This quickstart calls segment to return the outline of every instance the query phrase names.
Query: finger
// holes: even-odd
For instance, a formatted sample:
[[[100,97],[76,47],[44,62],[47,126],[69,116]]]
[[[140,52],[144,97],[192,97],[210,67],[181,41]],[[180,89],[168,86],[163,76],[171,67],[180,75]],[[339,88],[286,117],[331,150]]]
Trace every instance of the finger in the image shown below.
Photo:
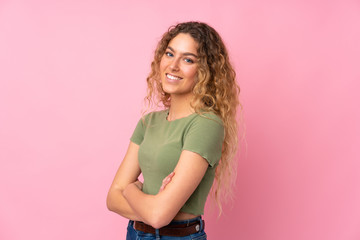
[[[166,177],[164,178],[162,182],[165,183],[163,182],[168,182],[170,179],[171,181],[171,179],[174,175],[176,173],[173,172],[171,173]]]
[[[170,181],[171,180],[175,173],[173,172],[171,173],[165,178],[164,179],[163,181]]]
[[[163,190],[170,181],[170,180],[166,178],[167,179],[164,179],[160,188],[160,190]]]
[[[175,172],[170,172],[172,173],[168,174],[166,178],[170,178],[168,177],[172,178],[174,176]]]
[[[169,180],[168,179],[164,179],[163,184],[162,182],[162,186],[166,187],[165,186],[169,183]]]
[[[164,188],[168,185],[166,184],[169,184],[171,180],[172,179],[166,178],[168,179],[164,179],[164,180],[161,187]]]
[[[164,179],[166,183],[168,183],[172,180],[172,176],[173,177],[175,173],[173,172],[171,173]]]
[[[168,177],[172,178],[175,174],[175,172],[171,172],[168,176]]]
[[[172,180],[172,178],[175,174],[175,172],[171,172],[169,175],[162,180],[162,184],[159,190],[159,192],[160,192],[165,189],[166,185]]]
[[[162,185],[159,190],[159,192],[163,191],[165,189],[165,185]]]

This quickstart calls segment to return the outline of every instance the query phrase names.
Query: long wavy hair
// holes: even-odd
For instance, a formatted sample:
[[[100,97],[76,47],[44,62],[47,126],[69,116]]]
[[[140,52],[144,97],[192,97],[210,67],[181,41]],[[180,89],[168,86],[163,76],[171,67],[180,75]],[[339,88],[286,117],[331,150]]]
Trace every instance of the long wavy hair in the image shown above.
[[[236,81],[236,74],[230,63],[227,50],[219,34],[211,27],[205,23],[197,22],[185,22],[170,27],[160,40],[155,51],[154,59],[151,64],[151,71],[147,78],[147,94],[145,100],[149,108],[170,107],[170,94],[163,91],[160,78],[160,61],[166,50],[170,41],[180,33],[190,34],[194,40],[198,43],[197,53],[199,57],[197,76],[197,80],[192,90],[193,94],[193,98],[191,104],[192,108],[199,114],[206,112],[212,112],[218,115],[222,119],[225,132],[221,158],[218,166],[216,170],[215,179],[211,192],[219,208],[220,215],[222,213],[222,201],[233,197],[233,186],[235,182],[236,174],[236,162],[235,157],[238,145],[237,118],[236,110],[239,104],[238,96],[239,98],[240,89]]]

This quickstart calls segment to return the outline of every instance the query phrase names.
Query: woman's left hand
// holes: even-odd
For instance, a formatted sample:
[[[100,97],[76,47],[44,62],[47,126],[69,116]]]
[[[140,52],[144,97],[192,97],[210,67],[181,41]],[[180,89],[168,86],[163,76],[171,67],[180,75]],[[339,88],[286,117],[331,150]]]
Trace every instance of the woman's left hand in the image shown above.
[[[175,173],[176,172],[171,172],[167,177],[163,179],[162,184],[159,191],[160,192],[164,190],[166,186],[171,180]]]

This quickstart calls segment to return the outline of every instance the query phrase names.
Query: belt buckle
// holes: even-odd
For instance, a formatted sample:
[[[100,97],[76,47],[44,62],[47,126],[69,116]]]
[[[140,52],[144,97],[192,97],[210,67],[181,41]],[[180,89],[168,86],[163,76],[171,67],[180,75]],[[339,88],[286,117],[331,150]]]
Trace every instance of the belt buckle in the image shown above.
[[[195,228],[198,233],[200,229],[200,225],[198,223],[195,227]]]

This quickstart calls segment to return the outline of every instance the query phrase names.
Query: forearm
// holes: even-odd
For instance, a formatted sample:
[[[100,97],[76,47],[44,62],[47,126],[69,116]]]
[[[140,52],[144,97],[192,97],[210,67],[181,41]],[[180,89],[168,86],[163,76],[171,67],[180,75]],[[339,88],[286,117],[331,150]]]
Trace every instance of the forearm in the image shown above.
[[[159,228],[166,225],[171,221],[178,211],[172,209],[168,209],[168,207],[165,203],[165,199],[158,195],[162,194],[160,193],[156,195],[151,195],[143,193],[135,184],[130,184],[124,189],[123,194],[124,197],[137,216],[138,216],[144,220],[142,221],[156,228]]]
[[[137,221],[144,221],[139,215],[135,213],[135,212],[124,197],[121,190],[119,189],[114,189],[110,191],[109,192],[107,198],[107,206],[109,210],[114,212],[128,219],[134,220]]]

